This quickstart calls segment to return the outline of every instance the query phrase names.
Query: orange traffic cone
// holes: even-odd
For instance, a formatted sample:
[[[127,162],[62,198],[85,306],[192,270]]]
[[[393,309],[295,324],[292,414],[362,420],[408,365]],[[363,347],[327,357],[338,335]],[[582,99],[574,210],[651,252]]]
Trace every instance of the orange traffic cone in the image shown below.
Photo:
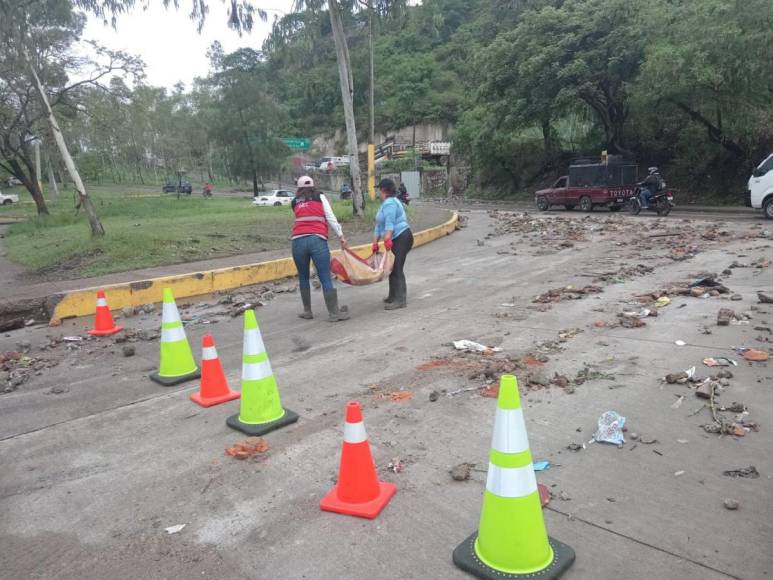
[[[344,429],[344,437],[337,485],[321,500],[320,506],[322,510],[372,519],[378,515],[396,492],[396,485],[379,481],[366,434],[360,405],[356,402],[349,402],[346,407],[346,417]]]
[[[115,325],[109,308],[106,299],[104,290],[98,290],[97,295],[95,321],[95,325],[94,329],[88,331],[88,334],[95,336],[105,336],[114,334],[123,330],[123,327]]]
[[[209,335],[204,335],[202,341],[202,354],[201,371],[200,392],[191,394],[190,398],[196,403],[204,407],[209,407],[239,398],[241,393],[229,389],[225,375],[214,344],[214,339]]]

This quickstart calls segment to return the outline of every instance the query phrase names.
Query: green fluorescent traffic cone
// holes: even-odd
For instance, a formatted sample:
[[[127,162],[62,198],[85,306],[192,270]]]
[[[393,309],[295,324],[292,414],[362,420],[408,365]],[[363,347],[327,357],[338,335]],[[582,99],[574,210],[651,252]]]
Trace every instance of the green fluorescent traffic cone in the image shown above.
[[[159,371],[150,375],[152,380],[164,386],[172,386],[193,379],[200,378],[200,372],[194,360],[172,292],[171,288],[164,288],[163,295],[162,326],[160,349],[160,358]]]
[[[479,578],[489,580],[507,578],[557,578],[573,563],[575,556],[574,549],[547,536],[521,405],[516,376],[506,375],[501,378],[487,479],[478,531],[465,540],[453,551],[453,561],[461,569]]]
[[[239,414],[228,417],[226,422],[228,426],[252,436],[259,436],[297,421],[299,417],[295,412],[282,408],[277,386],[257,322],[254,310],[246,310],[244,314],[244,340],[241,385],[241,402]]]

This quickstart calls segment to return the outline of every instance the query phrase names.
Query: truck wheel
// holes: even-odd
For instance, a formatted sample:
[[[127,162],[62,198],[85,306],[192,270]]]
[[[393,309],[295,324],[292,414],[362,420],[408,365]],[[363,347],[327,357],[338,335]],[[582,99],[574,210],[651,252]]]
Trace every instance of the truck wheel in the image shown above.
[[[566,210],[570,211],[574,210],[575,206],[574,204],[567,204],[564,206]]]
[[[275,206],[281,206],[282,204],[282,203],[278,201],[273,204]]]
[[[11,199],[4,199],[2,205],[11,205],[12,201]]]
[[[591,198],[588,196],[582,196],[580,199],[580,209],[585,212],[593,212],[593,204]]]
[[[547,200],[544,196],[539,196],[536,201],[536,205],[538,210],[541,211],[546,211],[549,209],[550,205]]]
[[[763,207],[764,214],[767,219],[773,219],[773,196],[770,197],[764,202]]]

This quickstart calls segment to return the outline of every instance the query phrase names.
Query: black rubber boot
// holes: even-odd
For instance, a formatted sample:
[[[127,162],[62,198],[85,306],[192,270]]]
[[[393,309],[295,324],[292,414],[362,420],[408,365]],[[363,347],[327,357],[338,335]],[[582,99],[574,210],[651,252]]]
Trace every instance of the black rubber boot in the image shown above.
[[[301,288],[300,293],[302,300],[304,311],[298,314],[299,317],[303,319],[313,319],[313,314],[311,308],[311,290]]]
[[[328,320],[331,322],[335,322],[348,320],[350,316],[348,310],[348,306],[341,306],[339,309],[337,290],[332,290],[323,292],[325,301],[329,315]]]
[[[392,280],[390,277],[388,280],[389,285],[389,289],[388,296],[383,299],[383,303],[389,304],[393,302],[394,300],[394,296],[395,292],[394,291]]]
[[[397,288],[395,290],[394,300],[390,303],[386,303],[385,310],[394,310],[407,307],[407,286],[405,282],[398,280],[396,283]]]

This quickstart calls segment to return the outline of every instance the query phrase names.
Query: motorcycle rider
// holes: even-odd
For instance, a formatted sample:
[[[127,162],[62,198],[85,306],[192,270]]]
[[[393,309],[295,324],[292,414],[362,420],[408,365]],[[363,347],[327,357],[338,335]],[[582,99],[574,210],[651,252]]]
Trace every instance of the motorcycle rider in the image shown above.
[[[640,199],[643,210],[644,209],[648,208],[649,202],[652,197],[660,191],[665,190],[665,182],[660,173],[658,167],[653,166],[648,168],[648,176],[639,184],[641,188],[640,195]]]

